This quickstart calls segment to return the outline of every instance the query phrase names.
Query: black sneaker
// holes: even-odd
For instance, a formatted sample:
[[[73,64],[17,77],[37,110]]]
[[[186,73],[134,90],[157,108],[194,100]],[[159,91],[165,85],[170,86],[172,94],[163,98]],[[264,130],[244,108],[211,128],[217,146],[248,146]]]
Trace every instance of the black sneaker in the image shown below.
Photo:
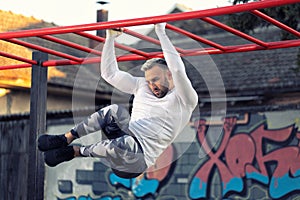
[[[65,134],[59,135],[51,135],[46,134],[39,136],[38,141],[38,149],[41,151],[46,151],[62,147],[64,147],[68,146],[67,139],[64,135]]]
[[[59,164],[63,162],[72,160],[74,157],[74,151],[73,146],[68,146],[64,147],[47,151],[44,154],[44,159],[46,164],[51,167],[54,167]]]

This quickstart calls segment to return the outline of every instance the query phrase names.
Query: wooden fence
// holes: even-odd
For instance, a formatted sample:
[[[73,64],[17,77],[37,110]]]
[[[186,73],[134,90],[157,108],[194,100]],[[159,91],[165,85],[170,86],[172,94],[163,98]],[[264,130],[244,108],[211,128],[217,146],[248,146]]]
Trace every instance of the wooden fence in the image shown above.
[[[28,170],[29,158],[29,130],[30,128],[29,123],[29,119],[21,119],[23,120],[8,121],[4,121],[0,122],[0,199],[27,199],[27,192],[28,176],[29,168]]]

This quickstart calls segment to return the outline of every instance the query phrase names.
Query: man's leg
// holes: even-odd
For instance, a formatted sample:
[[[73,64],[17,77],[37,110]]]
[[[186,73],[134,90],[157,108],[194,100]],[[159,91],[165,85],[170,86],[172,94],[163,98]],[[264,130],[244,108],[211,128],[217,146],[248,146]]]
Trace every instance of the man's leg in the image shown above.
[[[136,140],[131,136],[126,134],[121,137],[111,140],[107,139],[91,145],[87,146],[69,146],[47,151],[45,153],[45,161],[47,165],[53,167],[63,162],[68,161],[76,157],[93,157],[100,158],[102,163],[112,168],[113,172],[117,175],[124,178],[131,178],[136,177],[145,171],[147,167],[144,159],[143,152],[140,146]]]
[[[75,139],[97,131],[102,130],[105,135],[110,139],[122,136],[119,134],[121,128],[127,130],[130,117],[128,113],[125,109],[114,104],[103,108],[96,112],[91,115],[83,121],[75,126],[75,127],[68,132],[64,134],[60,135],[49,135],[45,134],[40,136],[38,140],[38,148],[42,151],[46,151],[67,146]]]
[[[100,130],[105,134],[108,139],[113,139],[121,136],[123,135],[119,135],[121,129],[122,131],[127,132],[129,120],[130,120],[130,116],[127,110],[121,106],[119,106],[115,104],[108,106],[101,109],[97,112],[94,113],[85,120],[75,126],[70,132],[76,137],[81,137],[86,135],[97,131]]]
[[[55,166],[61,162],[68,161],[72,159],[77,156],[105,157],[107,157],[107,149],[113,149],[112,146],[116,146],[118,150],[120,145],[121,146],[131,152],[137,149],[129,149],[134,147],[131,142],[128,142],[133,138],[122,141],[120,138],[128,134],[124,131],[128,131],[128,123],[130,119],[130,115],[126,109],[116,105],[112,105],[102,109],[95,113],[94,113],[85,120],[78,124],[69,132],[63,135],[53,136],[49,135],[45,135],[39,138],[39,149],[45,151],[45,162],[50,166]],[[81,151],[79,151],[79,147],[75,146],[68,146],[75,138],[81,137],[93,132],[100,130],[100,128],[109,140],[104,140],[90,146],[81,148]],[[49,142],[51,138],[53,142]],[[114,142],[110,141],[116,139]],[[114,143],[113,145],[110,143]],[[45,144],[47,145],[40,145]]]
[[[114,139],[110,140],[108,139],[100,141],[98,143],[87,146],[70,146],[52,150],[45,152],[45,160],[46,164],[53,167],[63,162],[68,161],[76,157],[90,157],[99,158],[102,163],[111,168],[114,173],[118,176],[124,178],[131,178],[136,177],[143,173],[147,168],[144,158],[143,152],[140,146],[136,140],[132,136],[128,135],[122,135],[124,136]],[[70,157],[66,156],[68,153]],[[62,159],[63,156],[66,159]]]

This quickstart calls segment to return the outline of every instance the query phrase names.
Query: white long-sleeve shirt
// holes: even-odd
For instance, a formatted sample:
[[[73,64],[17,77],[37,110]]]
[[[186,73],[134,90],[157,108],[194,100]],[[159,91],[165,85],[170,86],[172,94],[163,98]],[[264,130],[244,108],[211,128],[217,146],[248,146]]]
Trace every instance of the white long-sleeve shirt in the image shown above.
[[[114,42],[115,36],[108,36],[104,45],[101,60],[101,76],[110,84],[121,91],[131,94],[135,96],[133,103],[131,118],[129,124],[129,129],[136,137],[139,141],[143,149],[146,163],[148,167],[152,166],[161,154],[171,143],[189,122],[191,115],[197,104],[198,100],[198,96],[186,74],[184,65],[178,53],[167,36],[164,27],[156,27],[156,32],[159,38],[165,59],[173,78],[174,88],[167,93],[163,98],[159,98],[154,95],[149,88],[147,83],[144,77],[135,77],[128,73],[119,70],[115,55]]]

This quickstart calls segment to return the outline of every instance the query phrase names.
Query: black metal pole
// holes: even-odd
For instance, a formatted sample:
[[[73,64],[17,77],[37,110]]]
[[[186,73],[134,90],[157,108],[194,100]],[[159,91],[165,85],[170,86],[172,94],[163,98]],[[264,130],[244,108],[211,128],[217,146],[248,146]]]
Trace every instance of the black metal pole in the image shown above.
[[[48,54],[40,52],[32,52],[33,60],[37,61],[38,64],[32,66],[31,84],[30,117],[30,129],[28,149],[29,156],[28,169],[27,192],[27,199],[31,199],[38,200],[44,199],[44,166],[43,155],[38,151],[36,143],[37,138],[39,134],[46,132],[46,122],[47,100],[47,67],[43,67],[42,64],[44,61],[48,60]]]
[[[97,22],[103,22],[108,20],[108,11],[104,9],[101,9],[97,11]],[[106,30],[105,30],[101,29],[103,30],[98,30],[96,31],[96,35],[102,37],[106,37]]]
[[[103,8],[99,9],[101,10],[97,10],[97,22],[101,22],[108,21],[108,10],[107,10]],[[100,30],[97,30],[96,35],[102,37],[106,37],[106,30],[102,30],[104,29]],[[96,2],[102,6],[102,7],[110,2],[107,1],[101,0]]]

